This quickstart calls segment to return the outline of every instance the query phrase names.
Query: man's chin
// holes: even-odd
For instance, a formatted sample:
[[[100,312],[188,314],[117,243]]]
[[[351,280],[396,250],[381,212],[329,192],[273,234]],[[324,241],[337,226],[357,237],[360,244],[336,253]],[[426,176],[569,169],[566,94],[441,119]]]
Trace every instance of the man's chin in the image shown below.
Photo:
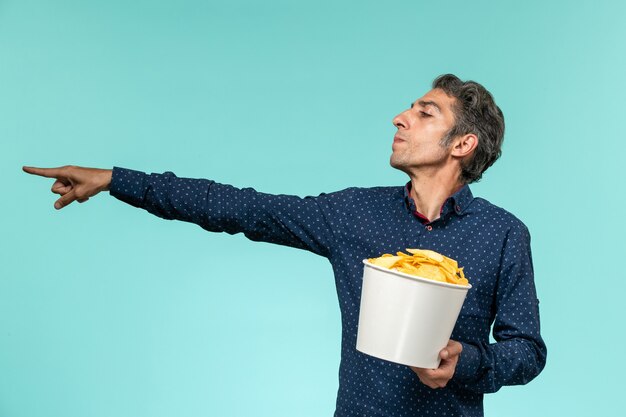
[[[391,167],[406,173],[407,172],[407,168],[405,164],[404,164],[396,158],[395,159],[393,153],[390,158],[390,163]]]

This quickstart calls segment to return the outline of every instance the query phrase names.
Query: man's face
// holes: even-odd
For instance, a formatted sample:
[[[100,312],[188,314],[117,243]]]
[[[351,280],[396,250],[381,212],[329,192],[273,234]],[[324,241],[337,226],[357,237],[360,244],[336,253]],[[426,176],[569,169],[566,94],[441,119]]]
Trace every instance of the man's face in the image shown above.
[[[390,159],[391,166],[408,173],[416,168],[432,167],[436,170],[450,161],[450,151],[440,145],[440,141],[454,125],[455,120],[452,108],[456,99],[449,96],[441,89],[433,89],[413,103],[411,107],[395,117],[392,122],[398,129],[392,145],[393,152]]]

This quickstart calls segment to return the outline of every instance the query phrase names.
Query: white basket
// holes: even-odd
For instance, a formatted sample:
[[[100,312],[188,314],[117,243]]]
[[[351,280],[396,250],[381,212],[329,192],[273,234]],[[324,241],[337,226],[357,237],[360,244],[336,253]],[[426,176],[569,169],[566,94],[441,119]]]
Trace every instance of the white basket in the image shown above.
[[[447,345],[470,285],[459,285],[440,282],[395,271],[372,264],[363,259],[364,267],[363,281],[356,349],[371,356],[401,364],[424,368],[438,369],[440,361],[439,352]]]

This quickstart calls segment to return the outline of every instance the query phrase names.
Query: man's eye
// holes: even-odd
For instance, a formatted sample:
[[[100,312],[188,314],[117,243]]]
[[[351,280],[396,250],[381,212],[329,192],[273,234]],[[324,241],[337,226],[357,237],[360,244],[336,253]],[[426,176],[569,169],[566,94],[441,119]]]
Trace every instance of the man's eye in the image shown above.
[[[421,116],[424,117],[431,117],[433,116],[423,111],[420,111]]]

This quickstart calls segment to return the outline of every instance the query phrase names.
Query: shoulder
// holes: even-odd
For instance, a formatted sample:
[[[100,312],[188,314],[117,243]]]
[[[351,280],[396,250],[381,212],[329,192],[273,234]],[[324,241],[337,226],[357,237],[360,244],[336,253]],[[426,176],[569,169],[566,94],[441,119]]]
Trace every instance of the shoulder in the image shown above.
[[[402,187],[398,186],[379,186],[375,187],[350,187],[342,190],[321,194],[315,199],[321,204],[326,204],[340,211],[348,211],[357,210],[361,211],[378,210],[385,210],[398,204],[404,197],[404,192]]]
[[[530,237],[529,229],[523,221],[511,212],[481,197],[475,197],[472,201],[469,207],[472,213],[482,217],[483,221],[491,223],[498,226],[505,231],[508,235],[512,234],[526,237]]]
[[[399,194],[403,194],[403,186],[374,186],[372,187],[352,187],[349,189],[356,194],[363,195],[382,195]]]
[[[376,186],[374,187],[350,187],[345,189],[327,193],[319,194],[323,196],[346,197],[351,198],[369,198],[367,197],[377,198],[386,196],[390,197],[397,196],[403,196],[403,188],[400,186]]]

